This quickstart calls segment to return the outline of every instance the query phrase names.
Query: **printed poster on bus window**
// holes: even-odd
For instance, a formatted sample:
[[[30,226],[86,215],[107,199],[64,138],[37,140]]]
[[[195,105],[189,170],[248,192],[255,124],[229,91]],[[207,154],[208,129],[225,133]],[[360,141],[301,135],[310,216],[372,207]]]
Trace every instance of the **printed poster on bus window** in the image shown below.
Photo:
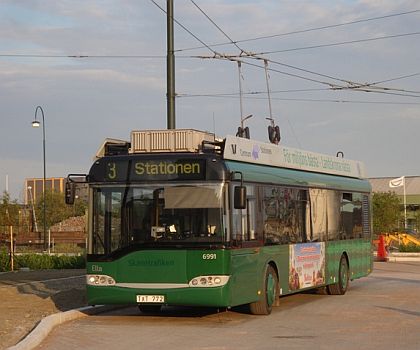
[[[305,243],[303,244],[289,245],[289,254],[290,258],[289,263],[289,290],[291,291],[325,284],[325,243]]]

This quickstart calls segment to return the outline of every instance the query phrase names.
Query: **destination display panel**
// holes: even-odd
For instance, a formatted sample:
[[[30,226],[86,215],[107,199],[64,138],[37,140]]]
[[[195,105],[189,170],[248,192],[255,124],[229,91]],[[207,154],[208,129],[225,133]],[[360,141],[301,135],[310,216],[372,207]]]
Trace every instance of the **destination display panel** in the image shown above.
[[[206,159],[188,158],[175,158],[171,159],[153,158],[132,158],[104,157],[96,162],[92,167],[89,176],[89,182],[132,182],[155,181],[198,180],[206,180]]]

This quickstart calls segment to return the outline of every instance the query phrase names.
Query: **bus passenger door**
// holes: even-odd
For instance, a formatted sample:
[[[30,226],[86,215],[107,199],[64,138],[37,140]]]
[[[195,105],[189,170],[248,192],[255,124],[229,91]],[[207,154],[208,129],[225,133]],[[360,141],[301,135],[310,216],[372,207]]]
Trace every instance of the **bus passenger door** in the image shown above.
[[[232,213],[231,238],[232,242],[231,261],[232,286],[231,291],[231,301],[232,305],[239,305],[255,301],[258,297],[257,293],[260,286],[258,275],[260,268],[259,264],[260,256],[260,248],[262,244],[262,231],[257,228],[262,225],[256,224],[261,216],[258,212],[256,197],[256,186],[247,186],[247,204],[245,209],[234,209],[233,202],[233,198],[231,204]],[[231,192],[233,194],[233,187]]]

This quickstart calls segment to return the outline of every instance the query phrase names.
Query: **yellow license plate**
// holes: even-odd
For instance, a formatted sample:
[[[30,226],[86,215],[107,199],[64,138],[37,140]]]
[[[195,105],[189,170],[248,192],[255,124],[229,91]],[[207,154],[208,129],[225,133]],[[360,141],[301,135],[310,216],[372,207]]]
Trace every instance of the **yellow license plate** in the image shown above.
[[[165,301],[165,296],[163,295],[137,295],[137,302],[140,303],[164,303]]]

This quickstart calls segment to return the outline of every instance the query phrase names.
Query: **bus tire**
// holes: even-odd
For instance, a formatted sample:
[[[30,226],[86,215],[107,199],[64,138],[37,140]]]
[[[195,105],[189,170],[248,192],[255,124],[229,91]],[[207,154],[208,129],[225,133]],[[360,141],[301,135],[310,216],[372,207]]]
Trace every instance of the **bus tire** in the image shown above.
[[[328,285],[327,288],[328,294],[333,295],[344,295],[346,292],[348,288],[349,284],[349,268],[347,260],[344,254],[341,257],[339,267],[338,282],[334,284]]]
[[[138,305],[139,310],[143,313],[146,314],[155,314],[160,312],[162,306],[160,305]]]
[[[271,265],[267,265],[265,271],[264,282],[262,290],[262,294],[259,301],[254,302],[249,304],[249,308],[251,313],[255,315],[268,315],[270,314],[278,296],[278,287],[279,283],[277,274],[275,270]]]

